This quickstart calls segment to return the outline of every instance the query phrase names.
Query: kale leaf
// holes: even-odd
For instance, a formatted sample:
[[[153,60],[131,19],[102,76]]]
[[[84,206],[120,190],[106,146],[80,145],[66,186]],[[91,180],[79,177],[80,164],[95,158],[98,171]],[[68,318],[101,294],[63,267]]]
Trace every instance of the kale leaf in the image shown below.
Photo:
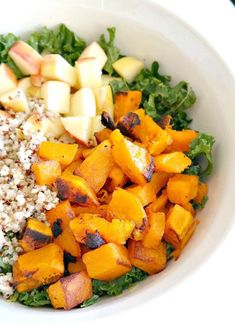
[[[11,272],[12,270],[12,266],[10,264],[6,263],[4,263],[2,257],[0,257],[0,273],[6,274],[7,273]]]
[[[80,306],[82,308],[90,306],[94,304],[98,301],[99,297],[100,296],[95,294],[89,299],[84,301]]]
[[[51,303],[48,295],[46,289],[48,288],[46,287],[41,287],[43,288],[35,289],[30,292],[24,292],[20,293],[16,291],[10,299],[11,301],[15,302],[17,301],[22,304],[28,306],[34,307],[51,306]]]
[[[200,203],[193,201],[192,205],[195,210],[200,210],[204,208],[208,200],[208,196],[204,196],[204,197],[201,203]]]
[[[112,89],[113,96],[115,96],[116,93],[127,91],[129,90],[129,87],[126,81],[122,79],[119,80],[115,79],[110,82],[110,85]]]
[[[158,62],[153,62],[151,69],[143,69],[130,86],[134,90],[138,90],[142,91],[142,104],[147,114],[157,121],[163,116],[168,114],[172,116],[173,127],[177,130],[187,129],[191,121],[191,119],[187,115],[185,111],[191,107],[196,102],[196,95],[188,83],[184,81],[179,82],[176,86],[172,87],[170,85],[170,77],[158,74],[159,66]]]
[[[190,150],[187,154],[188,157],[193,160],[193,165],[199,165],[200,167],[198,175],[203,179],[204,177],[209,176],[212,172],[213,168],[212,151],[213,145],[215,142],[215,140],[213,136],[203,133],[199,133],[198,137],[191,142],[190,146]],[[206,166],[207,167],[203,168],[205,160],[206,160]]]
[[[69,63],[73,65],[80,55],[84,49],[86,45],[85,41],[79,37],[67,27],[62,23],[58,28],[54,30],[44,27],[40,32],[36,32],[32,34],[28,41],[29,46],[30,45],[40,53],[45,52],[59,54],[65,58]]]
[[[171,254],[174,250],[173,246],[169,243],[167,241],[166,243],[166,252],[168,261],[170,258],[171,260]]]
[[[23,77],[23,75],[16,65],[15,65],[13,61],[8,54],[9,51],[12,46],[15,42],[19,40],[19,37],[18,37],[11,33],[6,34],[8,35],[0,35],[0,63],[6,63],[15,73],[18,79]]]
[[[102,47],[106,54],[108,59],[103,69],[105,71],[110,75],[112,75],[114,72],[112,65],[113,63],[119,59],[120,55],[120,51],[114,44],[115,36],[116,32],[116,28],[115,27],[111,27],[107,29],[109,35],[109,39],[106,39],[104,34],[101,35],[99,39],[99,45]]]

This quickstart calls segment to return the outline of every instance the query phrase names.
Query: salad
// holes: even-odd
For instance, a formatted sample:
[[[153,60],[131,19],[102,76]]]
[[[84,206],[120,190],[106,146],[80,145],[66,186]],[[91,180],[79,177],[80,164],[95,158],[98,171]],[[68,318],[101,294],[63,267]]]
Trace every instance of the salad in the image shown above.
[[[45,28],[32,34],[28,40],[24,41],[12,34],[0,35],[0,253],[0,292],[5,299],[33,307],[46,306],[64,310],[92,305],[103,296],[115,296],[149,276],[161,272],[171,258],[178,259],[199,223],[196,213],[204,207],[208,199],[208,188],[205,180],[213,171],[212,150],[215,139],[211,136],[190,128],[191,119],[187,111],[196,102],[196,94],[185,80],[173,86],[169,75],[160,74],[158,62],[153,62],[150,69],[138,58],[122,54],[115,44],[115,28],[111,27],[98,40],[88,44],[62,24],[56,29]]]

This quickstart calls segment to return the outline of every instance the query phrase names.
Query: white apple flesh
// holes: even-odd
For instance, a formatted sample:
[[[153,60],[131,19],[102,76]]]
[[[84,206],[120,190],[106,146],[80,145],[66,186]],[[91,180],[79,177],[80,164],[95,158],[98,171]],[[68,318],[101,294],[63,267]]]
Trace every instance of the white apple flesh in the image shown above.
[[[87,88],[96,88],[101,86],[101,76],[102,72],[100,66],[100,65],[97,59],[93,57],[94,58],[86,58],[77,60],[75,64],[75,68],[77,73],[77,83],[78,81],[77,87],[80,88],[86,87]]]
[[[1,63],[0,66],[0,95],[13,89],[17,87],[17,79],[14,73],[5,63]]]
[[[90,117],[84,116],[80,116],[78,117],[71,117],[61,118],[61,121],[68,134],[77,141],[83,144],[88,145],[90,140],[92,136],[92,118]]]
[[[95,96],[93,90],[89,88],[82,88],[72,95],[71,96],[70,116],[85,116],[94,117],[96,114],[96,105]]]
[[[41,96],[44,100],[46,108],[50,111],[53,111],[58,113],[65,114],[69,112],[70,102],[70,85],[67,83],[59,81],[47,81],[42,85],[41,90]]]
[[[141,61],[133,57],[124,57],[118,60],[112,65],[115,71],[123,78],[129,83],[133,82],[133,81],[140,72],[144,67],[144,63]]]
[[[28,112],[29,110],[29,108],[26,96],[25,94],[21,89],[17,88],[13,90],[3,94],[0,97],[0,102],[2,106],[6,109],[11,110],[17,112]]]
[[[107,60],[107,57],[104,51],[101,47],[97,42],[92,42],[91,44],[84,49],[79,58],[79,60],[81,59],[94,57],[95,58],[96,58],[99,64],[100,69],[102,70]]]
[[[100,115],[104,111],[109,113],[112,118],[113,118],[113,109],[114,105],[113,102],[113,98],[112,91],[110,86],[104,86],[94,89],[95,96],[96,100],[96,114]]]

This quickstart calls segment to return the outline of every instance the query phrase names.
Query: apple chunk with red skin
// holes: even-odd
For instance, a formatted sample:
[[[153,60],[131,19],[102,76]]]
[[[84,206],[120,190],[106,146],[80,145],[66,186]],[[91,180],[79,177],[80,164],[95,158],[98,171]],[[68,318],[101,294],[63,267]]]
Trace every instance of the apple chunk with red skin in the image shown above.
[[[83,144],[88,145],[91,138],[92,137],[93,119],[92,117],[84,116],[78,116],[76,117],[69,117],[61,118],[61,121],[65,129],[72,138]]]
[[[1,63],[0,66],[0,95],[13,89],[16,88],[17,84],[17,79],[14,73],[5,63]]]
[[[23,74],[28,75],[38,74],[40,71],[42,59],[42,57],[38,52],[25,42],[23,41],[17,41],[11,48],[9,51],[9,55],[16,65],[20,70]]]

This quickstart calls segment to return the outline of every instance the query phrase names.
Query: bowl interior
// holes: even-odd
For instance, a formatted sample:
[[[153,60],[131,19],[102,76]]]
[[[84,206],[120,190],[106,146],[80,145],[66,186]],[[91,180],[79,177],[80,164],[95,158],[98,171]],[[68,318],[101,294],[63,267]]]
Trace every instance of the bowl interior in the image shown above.
[[[214,154],[215,168],[213,175],[209,181],[209,201],[206,207],[199,216],[201,222],[198,229],[178,261],[170,264],[163,272],[150,278],[119,297],[103,300],[96,306],[81,310],[73,310],[69,312],[54,311],[45,309],[32,309],[0,300],[0,311],[2,316],[6,316],[6,325],[12,325],[12,322],[23,323],[25,312],[30,317],[32,321],[36,321],[40,312],[40,321],[45,320],[46,324],[52,319],[56,320],[63,317],[72,322],[75,315],[78,320],[88,320],[144,302],[150,298],[158,296],[195,270],[223,239],[230,228],[234,219],[234,187],[235,175],[232,158],[235,149],[234,134],[235,116],[234,109],[235,97],[234,92],[235,82],[229,71],[221,59],[203,38],[172,14],[150,1],[141,2],[137,0],[125,1],[92,1],[88,4],[84,1],[62,1],[49,0],[45,2],[33,2],[23,0],[14,4],[15,8],[13,13],[9,3],[4,4],[12,14],[10,21],[6,15],[1,18],[0,33],[12,32],[17,34],[26,36],[32,31],[46,25],[50,27],[62,22],[66,24],[80,35],[89,41],[96,39],[109,26],[117,26],[117,38],[116,42],[123,54],[130,54],[145,60],[147,65],[156,59],[160,62],[161,71],[173,76],[173,83],[182,80],[189,81],[197,94],[198,100],[191,113],[194,119],[193,128],[210,133],[215,136],[216,142]],[[27,15],[18,15],[24,6]]]

